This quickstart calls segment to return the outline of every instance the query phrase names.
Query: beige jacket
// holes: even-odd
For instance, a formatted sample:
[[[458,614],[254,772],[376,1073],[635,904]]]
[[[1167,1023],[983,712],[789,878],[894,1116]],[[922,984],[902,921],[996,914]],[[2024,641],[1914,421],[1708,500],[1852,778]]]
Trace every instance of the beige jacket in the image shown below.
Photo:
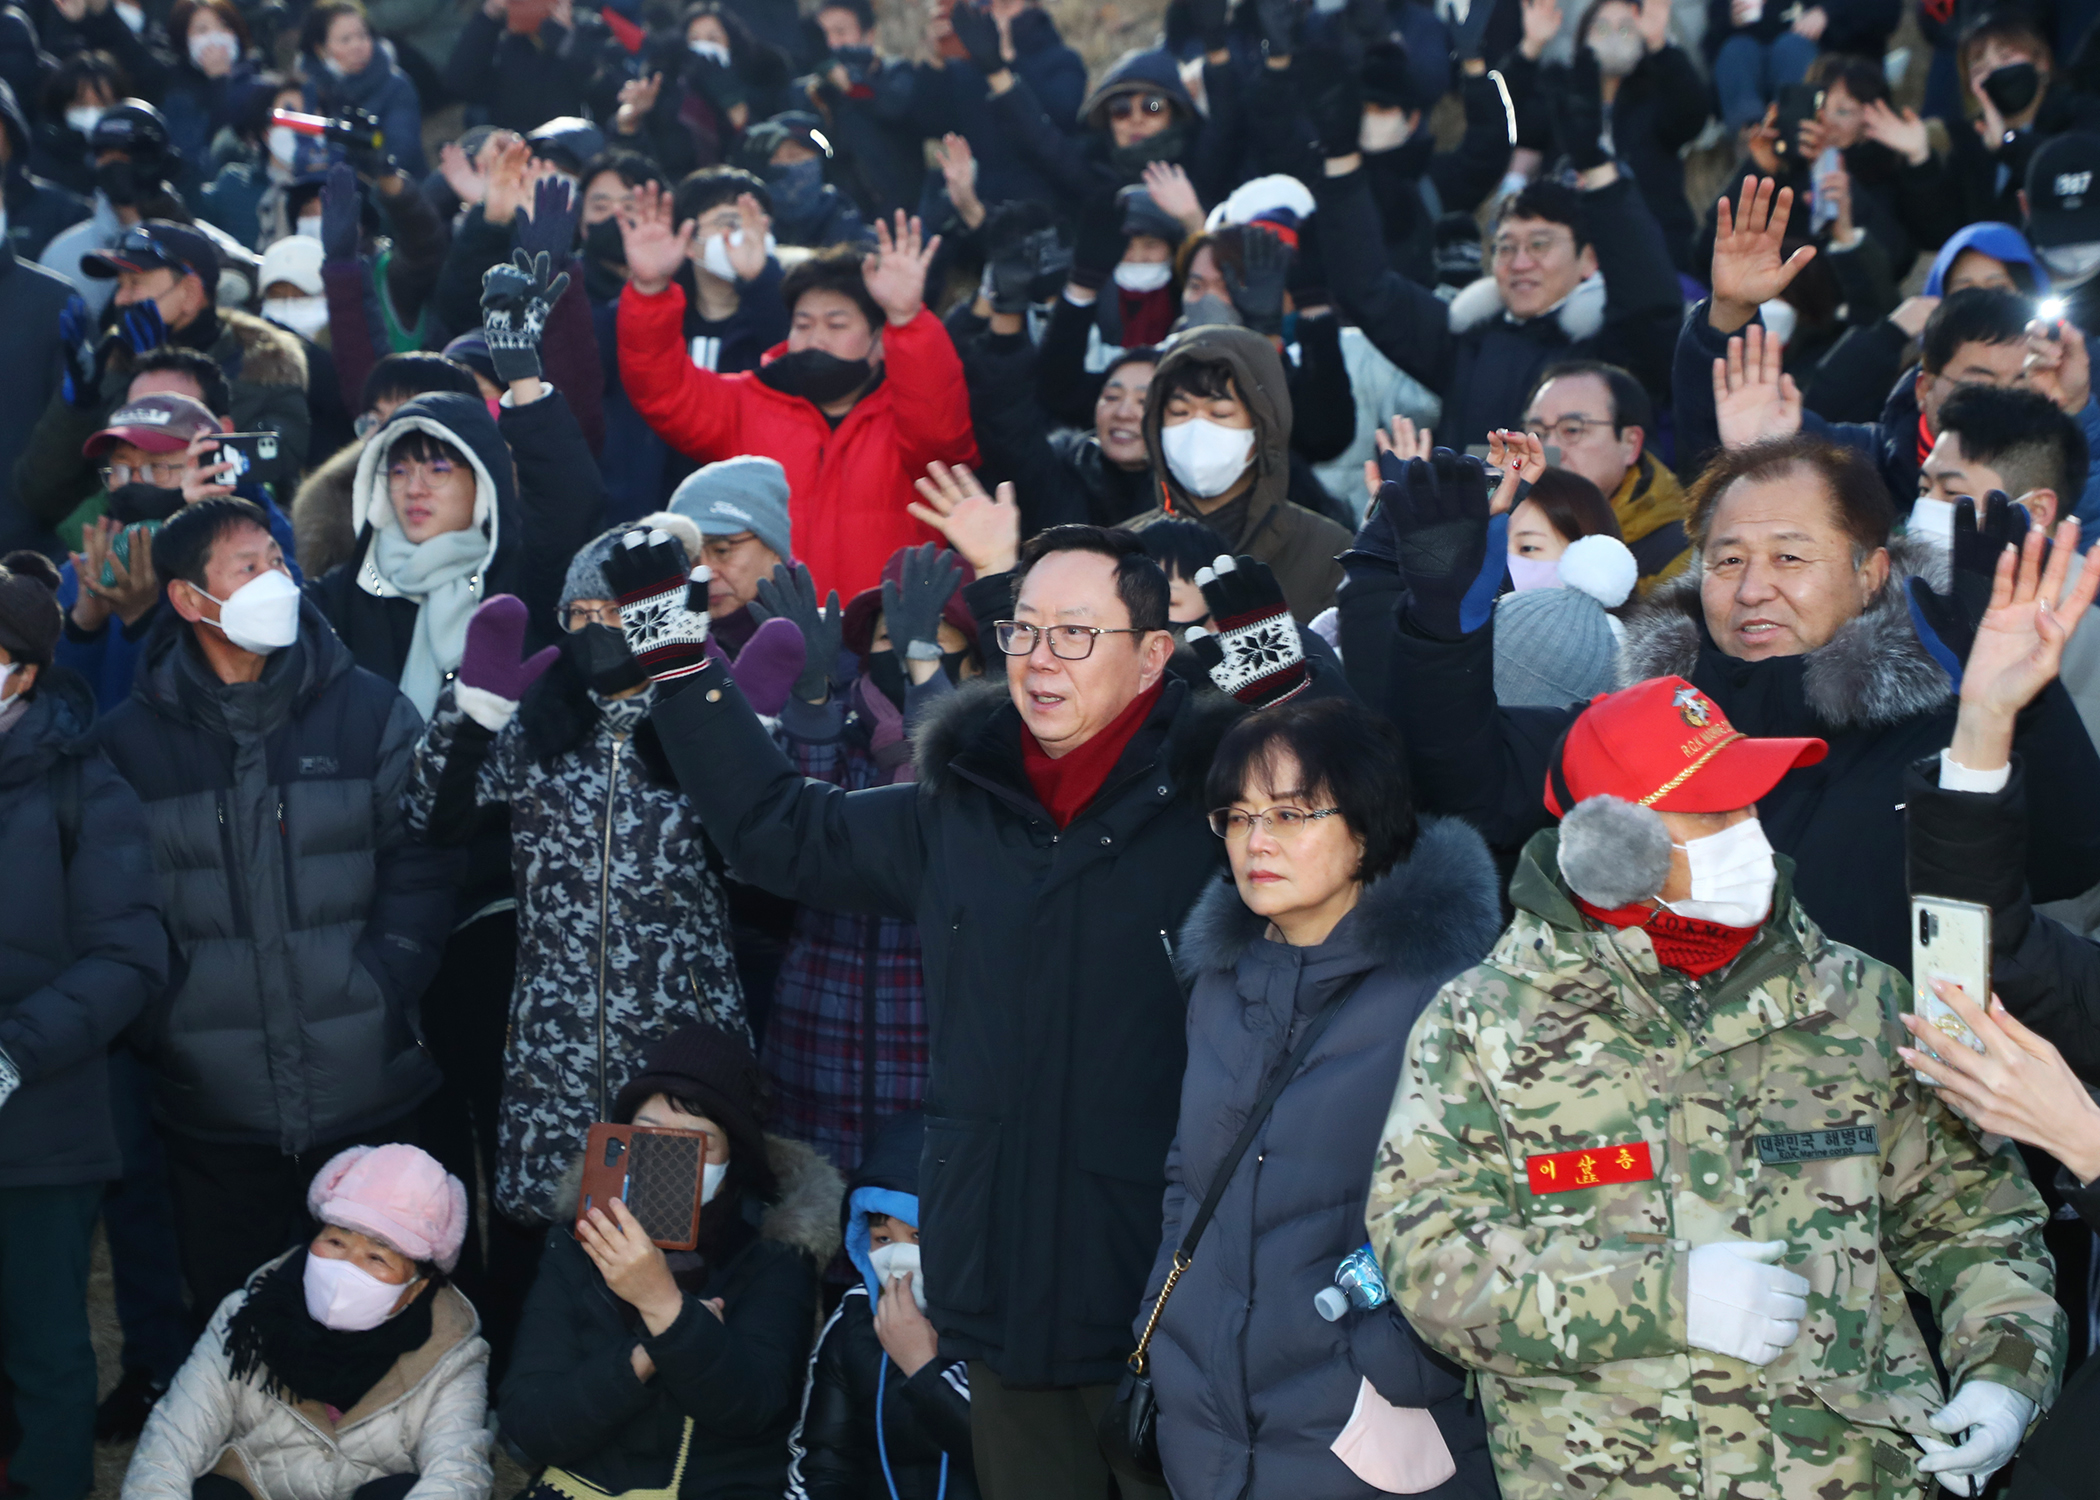
[[[450,1285],[436,1292],[431,1339],[403,1358],[356,1404],[335,1421],[317,1401],[292,1402],[254,1377],[231,1380],[226,1342],[229,1319],[247,1296],[246,1288],[227,1296],[147,1423],[124,1479],[121,1500],[189,1500],[194,1479],[212,1471],[235,1479],[261,1500],[348,1500],[359,1486],[389,1474],[415,1472],[421,1476],[407,1500],[487,1500],[493,1483],[485,1418],[488,1352],[473,1305]]]

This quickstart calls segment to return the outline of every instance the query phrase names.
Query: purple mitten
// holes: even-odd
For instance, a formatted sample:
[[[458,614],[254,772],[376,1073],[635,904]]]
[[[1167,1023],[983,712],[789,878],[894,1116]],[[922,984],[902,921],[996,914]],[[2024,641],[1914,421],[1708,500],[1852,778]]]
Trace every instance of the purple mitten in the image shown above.
[[[462,710],[485,727],[499,730],[508,720],[526,690],[553,664],[561,648],[550,646],[521,661],[528,620],[527,606],[515,596],[504,594],[491,597],[478,608],[468,623],[458,674],[457,700]]]
[[[731,674],[757,714],[777,716],[786,704],[790,691],[806,665],[806,643],[800,628],[790,619],[778,616],[761,623],[733,664]]]

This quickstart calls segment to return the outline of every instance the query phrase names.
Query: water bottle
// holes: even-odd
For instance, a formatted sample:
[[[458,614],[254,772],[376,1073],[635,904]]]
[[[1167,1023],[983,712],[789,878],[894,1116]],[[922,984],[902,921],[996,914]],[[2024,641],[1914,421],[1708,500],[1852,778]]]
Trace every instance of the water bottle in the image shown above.
[[[1352,1307],[1367,1311],[1385,1304],[1390,1298],[1371,1245],[1367,1243],[1343,1258],[1336,1268],[1333,1286],[1321,1289],[1314,1297],[1316,1309],[1326,1321],[1337,1321]]]

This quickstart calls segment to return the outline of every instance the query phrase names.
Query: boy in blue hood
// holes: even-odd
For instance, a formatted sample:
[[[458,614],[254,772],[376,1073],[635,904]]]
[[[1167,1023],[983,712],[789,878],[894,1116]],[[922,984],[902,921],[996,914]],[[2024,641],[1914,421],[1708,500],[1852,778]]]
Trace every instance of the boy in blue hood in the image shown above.
[[[885,1120],[851,1182],[846,1205],[845,1249],[863,1281],[849,1288],[821,1333],[811,1360],[801,1419],[792,1435],[788,1493],[792,1500],[851,1500],[884,1492],[898,1500],[974,1500],[979,1494],[970,1439],[970,1402],[967,1363],[940,1359],[937,1334],[925,1315],[919,1249],[917,1177],[924,1132],[924,1115],[915,1111]]]

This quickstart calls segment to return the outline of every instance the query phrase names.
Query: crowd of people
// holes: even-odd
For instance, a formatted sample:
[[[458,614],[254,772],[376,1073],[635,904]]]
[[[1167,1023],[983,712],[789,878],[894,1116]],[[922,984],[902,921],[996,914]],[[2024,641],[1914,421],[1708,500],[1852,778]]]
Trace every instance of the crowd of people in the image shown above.
[[[1609,1497],[2090,1496],[2086,1432],[2100,1404],[2100,646],[2084,538],[2100,533],[2100,12],[2092,4],[1769,0],[1170,0],[1152,43],[1094,70],[1031,0],[0,0],[0,1487],[25,1500],[84,1500],[98,1443],[131,1443],[124,1500],[489,1500],[505,1455],[534,1498]],[[591,1175],[655,1131],[687,1144],[691,1235]],[[122,1369],[99,1389],[87,1294],[96,1236],[107,1246]],[[1717,152],[1735,163],[1711,200],[1689,189]]]

